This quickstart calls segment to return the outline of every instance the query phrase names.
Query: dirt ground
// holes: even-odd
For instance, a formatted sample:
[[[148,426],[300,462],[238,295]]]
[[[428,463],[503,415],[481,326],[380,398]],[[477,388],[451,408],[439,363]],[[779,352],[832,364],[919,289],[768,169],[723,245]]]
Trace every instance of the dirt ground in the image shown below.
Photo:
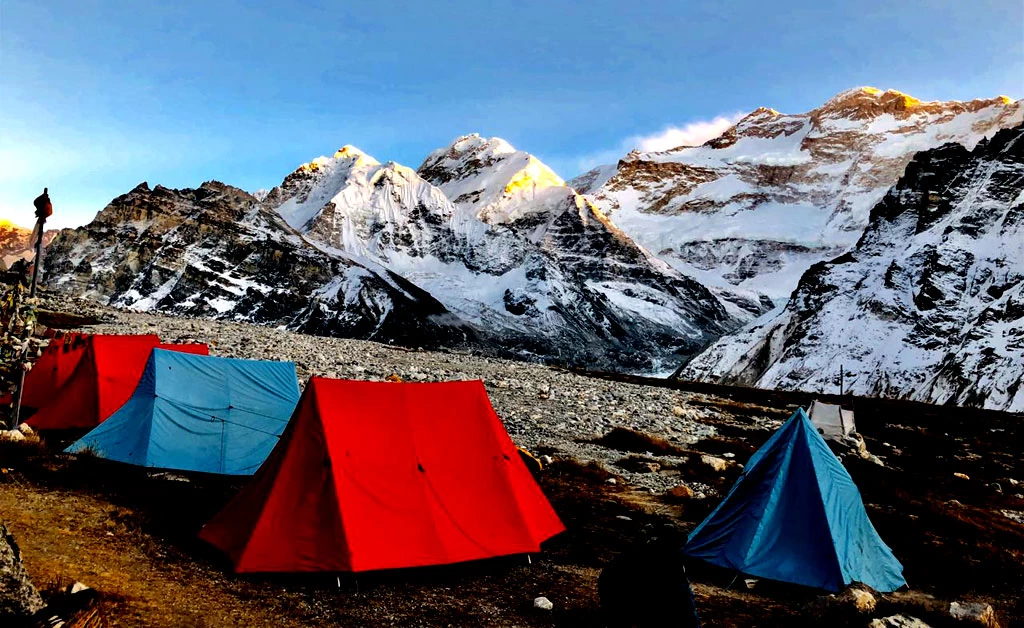
[[[31,575],[42,590],[77,579],[99,590],[107,625],[200,628],[227,626],[433,626],[578,627],[603,625],[596,585],[600,570],[626,548],[651,536],[674,535],[680,539],[713,508],[718,499],[676,500],[606,482],[615,471],[561,460],[538,473],[538,480],[568,529],[547,543],[539,555],[512,557],[457,566],[349,576],[241,577],[231,574],[222,558],[195,538],[196,531],[240,486],[231,480],[191,475],[188,482],[154,476],[140,469],[85,458],[75,460],[60,454],[57,436],[42,446],[3,444],[0,448],[0,515],[14,531]],[[902,563],[912,591],[881,596],[875,617],[906,611],[937,627],[953,625],[945,612],[951,600],[990,602],[1004,627],[1024,624],[1024,527],[1001,512],[1024,512],[1023,486],[1012,488],[1009,479],[1024,479],[1019,416],[946,411],[927,417],[911,408],[858,419],[871,451],[885,457],[887,467],[848,458],[846,465],[860,487],[871,521]],[[705,626],[866,626],[871,620],[817,592],[764,582],[748,592],[734,575],[696,564],[690,566],[697,604]],[[716,437],[693,445],[693,452],[715,454],[730,451],[741,464],[771,433],[744,420],[744,412],[763,412],[764,406],[708,394],[700,401],[727,410]],[[736,476],[698,466],[673,470],[689,481],[725,492]],[[533,609],[532,600],[543,594],[555,604],[553,612]],[[781,418],[789,411],[775,398],[765,398]]]

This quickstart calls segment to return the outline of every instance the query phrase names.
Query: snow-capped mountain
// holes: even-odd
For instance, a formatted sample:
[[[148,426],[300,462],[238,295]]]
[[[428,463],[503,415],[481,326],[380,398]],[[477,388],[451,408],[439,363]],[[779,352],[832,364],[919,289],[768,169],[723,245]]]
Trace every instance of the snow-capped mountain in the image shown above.
[[[842,93],[814,111],[791,116],[760,108],[703,146],[628,155],[617,164],[596,169],[567,183],[540,160],[500,139],[469,135],[429,154],[418,170],[377,160],[352,146],[301,165],[276,187],[251,194],[213,181],[189,191],[140,186],[113,201],[87,227],[63,231],[49,249],[46,279],[50,286],[124,307],[273,324],[321,334],[375,339],[415,346],[468,347],[514,357],[633,372],[668,373],[697,354],[685,375],[784,387],[828,387],[824,354],[839,355],[830,335],[843,311],[871,329],[854,340],[846,366],[854,372],[854,390],[971,403],[1017,408],[1020,373],[997,365],[1021,353],[1013,332],[990,321],[1019,322],[1019,256],[1008,249],[1021,238],[1017,217],[1020,199],[1010,204],[997,237],[986,213],[1005,198],[981,162],[1011,162],[1011,147],[996,157],[987,138],[1024,121],[1022,104],[1006,99],[924,103],[898,92],[861,88]],[[947,164],[935,171],[966,191],[945,209],[952,232],[973,221],[984,236],[984,257],[945,232],[898,233],[872,210],[902,175],[915,152],[955,143],[915,162],[898,189],[912,190],[929,164]],[[882,280],[889,300],[864,297],[851,275],[874,273],[888,246],[908,248]],[[888,317],[914,329],[899,337],[905,348],[891,350],[869,341]],[[800,301],[822,305],[834,298],[834,313],[800,310]],[[959,353],[943,353],[938,341],[955,337]],[[953,276],[970,270],[968,286],[961,289]],[[780,306],[800,281],[800,287],[787,309]],[[947,302],[958,289],[971,297]]]
[[[809,113],[790,115],[764,108],[752,112],[721,136],[698,147],[682,147],[659,153],[630,153],[614,167],[604,166],[570,181],[633,239],[676,268],[714,289],[746,290],[764,294],[779,302],[788,297],[803,272],[816,262],[829,259],[849,249],[864,231],[870,210],[901,175],[914,154],[952,141],[972,148],[979,140],[1024,121],[1022,104],[1004,97],[966,102],[922,102],[898,91],[857,88],[840,94]]]
[[[455,346],[474,341],[475,332],[436,300],[406,280],[382,268],[315,247],[291,229],[277,215],[262,208],[254,196],[218,182],[208,182],[193,190],[175,190],[144,184],[113,200],[87,227],[63,230],[47,252],[48,286],[117,306],[201,317],[240,320],[279,325],[310,333],[368,338],[417,346]]]
[[[905,175],[870,212],[869,225],[853,250],[835,259],[817,264],[804,275],[788,304],[737,335],[723,338],[686,367],[683,378],[744,383],[765,387],[837,392],[839,365],[845,367],[847,390],[857,394],[890,396],[1024,412],[1024,126],[1020,125],[980,141],[973,151],[954,143],[918,154],[907,167]]]
[[[394,163],[383,164],[351,146],[304,164],[267,195],[264,204],[278,212],[290,225],[319,246],[380,264],[423,288],[459,316],[491,334],[510,352],[600,367],[650,371],[667,370],[739,323],[712,294],[690,279],[683,277],[633,244],[540,161],[500,140],[467,136],[432,154],[418,172]]]

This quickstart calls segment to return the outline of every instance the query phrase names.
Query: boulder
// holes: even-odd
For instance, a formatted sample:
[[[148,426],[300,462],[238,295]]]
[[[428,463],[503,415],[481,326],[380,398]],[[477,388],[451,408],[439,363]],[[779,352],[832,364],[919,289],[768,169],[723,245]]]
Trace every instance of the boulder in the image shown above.
[[[930,628],[930,626],[921,620],[911,616],[905,615],[894,615],[879,619],[875,619],[870,623],[869,628]]]
[[[987,628],[998,628],[999,626],[993,607],[985,603],[951,602],[949,609],[949,613],[951,617],[962,623],[971,625],[980,626]]]
[[[0,625],[4,625],[15,620],[27,618],[46,606],[32,583],[21,559],[20,550],[13,536],[8,530],[5,524],[0,523]]]
[[[551,611],[553,608],[553,603],[547,598],[543,596],[534,599],[533,606],[535,608],[547,611]]]

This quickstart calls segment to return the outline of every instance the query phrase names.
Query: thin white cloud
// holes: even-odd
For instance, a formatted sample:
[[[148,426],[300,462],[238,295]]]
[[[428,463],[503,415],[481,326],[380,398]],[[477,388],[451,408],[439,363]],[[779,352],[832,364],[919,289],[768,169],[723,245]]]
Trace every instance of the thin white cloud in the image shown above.
[[[722,114],[709,120],[698,120],[679,125],[671,125],[656,133],[648,135],[636,135],[624,139],[617,148],[608,149],[581,156],[571,161],[571,170],[575,171],[576,175],[584,173],[598,166],[615,163],[627,153],[633,150],[648,152],[664,151],[683,146],[698,146],[720,135],[743,117],[745,113]]]
[[[729,116],[718,116],[711,120],[701,120],[688,123],[682,126],[670,126],[655,134],[644,136],[634,136],[623,143],[633,146],[643,152],[656,152],[684,146],[698,146],[719,136],[742,118],[744,114],[734,114]]]

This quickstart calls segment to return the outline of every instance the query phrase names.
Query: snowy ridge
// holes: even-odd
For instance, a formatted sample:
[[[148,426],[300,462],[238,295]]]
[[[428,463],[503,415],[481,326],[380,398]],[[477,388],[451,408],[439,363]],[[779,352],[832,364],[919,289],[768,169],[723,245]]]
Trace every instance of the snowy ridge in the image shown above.
[[[952,141],[972,148],[979,140],[1024,121],[1022,105],[1004,97],[966,102],[922,102],[899,92],[860,87],[837,95],[821,107],[805,114],[787,115],[764,107],[749,114],[724,134],[700,147],[685,147],[658,153],[630,153],[618,163],[611,177],[607,165],[573,180],[584,188],[590,200],[605,212],[626,234],[684,273],[694,276],[713,288],[727,291],[737,289],[766,294],[778,302],[789,296],[801,274],[813,264],[839,255],[855,243],[867,224],[869,211],[896,181],[914,154]]]
[[[891,396],[1012,411],[1024,411],[1024,125],[979,142],[973,153],[957,143],[917,154],[899,183],[872,209],[868,227],[852,252],[812,268],[802,279],[786,307],[769,313],[738,334],[723,338],[687,366],[683,378],[744,383],[768,388],[837,391],[839,365],[845,366],[847,390],[856,394]]]

